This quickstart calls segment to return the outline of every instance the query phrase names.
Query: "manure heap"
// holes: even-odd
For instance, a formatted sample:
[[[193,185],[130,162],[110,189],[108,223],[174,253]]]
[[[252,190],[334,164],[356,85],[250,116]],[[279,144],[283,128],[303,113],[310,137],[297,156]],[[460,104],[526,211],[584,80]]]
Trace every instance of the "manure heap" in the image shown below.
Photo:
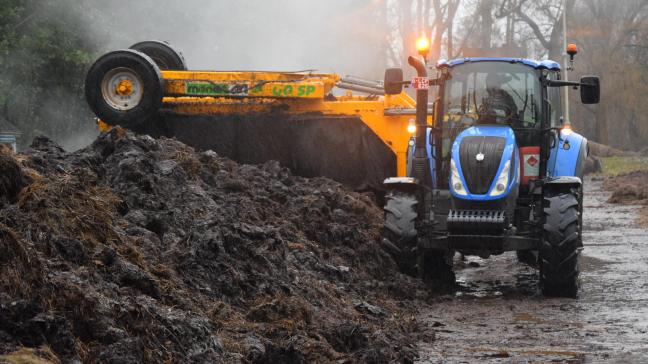
[[[383,212],[368,195],[357,193],[327,178],[308,179],[295,176],[274,161],[259,165],[240,165],[211,151],[199,152],[175,140],[138,135],[115,128],[84,149],[69,154],[47,138],[37,138],[29,150],[17,156],[5,149],[0,155],[0,361],[18,358],[39,358],[45,362],[69,361],[126,363],[195,362],[409,362],[416,357],[417,324],[407,307],[416,306],[410,300],[420,288],[415,279],[401,275],[389,255],[380,248],[379,238]]]

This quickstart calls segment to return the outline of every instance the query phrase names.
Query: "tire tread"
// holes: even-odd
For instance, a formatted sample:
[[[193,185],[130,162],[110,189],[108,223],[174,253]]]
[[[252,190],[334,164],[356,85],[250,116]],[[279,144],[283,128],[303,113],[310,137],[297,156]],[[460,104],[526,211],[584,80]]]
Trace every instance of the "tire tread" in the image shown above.
[[[582,196],[575,188],[568,191],[550,191],[545,198],[546,207],[544,209],[545,219],[542,249],[540,251],[540,284],[543,294],[548,296],[569,297],[577,297],[579,286],[578,278],[581,270],[579,265],[581,240],[580,227],[581,223],[580,214],[580,209],[582,202]]]

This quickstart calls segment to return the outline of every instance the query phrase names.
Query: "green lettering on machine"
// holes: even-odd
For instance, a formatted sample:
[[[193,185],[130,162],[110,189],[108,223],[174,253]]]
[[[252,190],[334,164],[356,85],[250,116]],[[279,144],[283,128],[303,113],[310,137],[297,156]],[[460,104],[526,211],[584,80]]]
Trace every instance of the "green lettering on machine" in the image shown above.
[[[249,86],[245,84],[210,83],[208,82],[186,82],[186,95],[205,96],[243,96],[248,95]]]
[[[312,85],[286,85],[284,86],[274,86],[272,90],[273,95],[277,97],[281,97],[282,96],[286,97],[297,96],[309,96],[316,91],[316,87]]]

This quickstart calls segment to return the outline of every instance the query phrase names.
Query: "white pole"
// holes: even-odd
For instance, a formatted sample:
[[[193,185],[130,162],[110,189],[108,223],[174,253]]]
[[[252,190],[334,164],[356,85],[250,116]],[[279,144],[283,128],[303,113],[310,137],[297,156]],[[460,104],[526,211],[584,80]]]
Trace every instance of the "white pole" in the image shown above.
[[[563,54],[564,80],[567,81],[569,80],[568,73],[569,69],[569,65],[568,54],[566,53],[567,45],[567,25],[566,20],[567,4],[567,0],[563,0],[563,48]],[[569,103],[569,87],[564,87],[564,122],[570,122]]]

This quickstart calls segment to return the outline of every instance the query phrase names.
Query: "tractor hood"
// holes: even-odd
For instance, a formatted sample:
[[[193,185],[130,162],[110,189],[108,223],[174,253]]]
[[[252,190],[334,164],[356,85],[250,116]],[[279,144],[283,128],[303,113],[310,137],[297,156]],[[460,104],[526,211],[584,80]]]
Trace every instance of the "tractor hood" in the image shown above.
[[[496,126],[484,125],[470,127],[459,134],[452,146],[451,161],[450,191],[455,198],[477,201],[486,201],[497,200],[507,197],[519,184],[518,148],[513,130],[507,126]]]

